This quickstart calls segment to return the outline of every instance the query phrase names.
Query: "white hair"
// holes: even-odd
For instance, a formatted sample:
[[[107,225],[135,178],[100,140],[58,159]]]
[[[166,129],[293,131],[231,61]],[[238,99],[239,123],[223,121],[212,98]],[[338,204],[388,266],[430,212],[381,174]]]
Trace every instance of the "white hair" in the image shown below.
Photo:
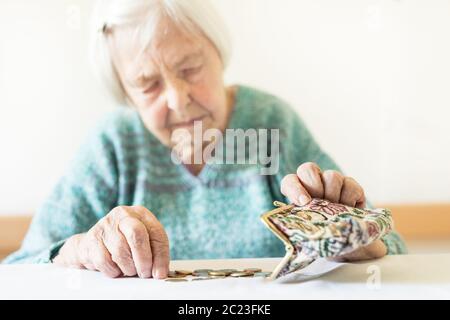
[[[231,53],[231,44],[227,28],[212,4],[209,0],[97,0],[92,19],[92,31],[90,51],[91,61],[95,73],[119,103],[128,103],[126,95],[112,60],[107,38],[107,31],[116,27],[125,26],[135,27],[135,33],[142,45],[142,50],[148,47],[155,35],[155,31],[158,25],[162,20],[167,18],[182,30],[196,33],[200,32],[209,39],[219,52],[224,68],[228,65]],[[142,52],[136,52],[137,56]]]

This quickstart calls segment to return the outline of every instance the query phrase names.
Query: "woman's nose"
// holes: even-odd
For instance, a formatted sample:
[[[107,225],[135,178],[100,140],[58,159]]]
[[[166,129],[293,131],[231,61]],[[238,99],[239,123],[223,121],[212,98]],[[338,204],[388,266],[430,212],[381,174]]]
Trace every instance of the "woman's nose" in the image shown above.
[[[170,109],[176,112],[183,114],[186,108],[191,101],[190,100],[189,88],[187,84],[185,84],[181,81],[175,81],[167,85],[166,90],[167,104]]]

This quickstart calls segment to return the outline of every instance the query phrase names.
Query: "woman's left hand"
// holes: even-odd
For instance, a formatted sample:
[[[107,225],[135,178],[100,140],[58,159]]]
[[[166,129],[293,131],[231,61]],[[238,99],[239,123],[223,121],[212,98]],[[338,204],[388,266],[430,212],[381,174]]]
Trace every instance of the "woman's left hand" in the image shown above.
[[[322,171],[318,165],[309,161],[299,166],[296,173],[292,174],[286,175],[281,182],[281,193],[289,199],[293,203],[300,206],[308,204],[314,198],[325,199],[335,203],[341,203],[345,205],[360,208],[364,208],[366,204],[366,200],[364,190],[353,178],[344,176],[339,172],[332,170]],[[339,257],[333,260],[344,261],[353,261],[380,258],[387,254],[387,248],[381,240],[378,240],[373,243],[348,254]]]

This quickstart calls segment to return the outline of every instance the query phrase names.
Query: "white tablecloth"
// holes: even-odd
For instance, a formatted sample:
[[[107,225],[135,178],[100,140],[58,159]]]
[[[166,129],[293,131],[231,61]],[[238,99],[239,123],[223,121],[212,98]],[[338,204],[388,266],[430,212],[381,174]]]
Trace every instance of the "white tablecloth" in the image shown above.
[[[368,262],[352,264],[332,264],[322,260],[303,272],[274,281],[268,281],[262,278],[235,278],[177,283],[168,282],[161,280],[129,278],[110,279],[97,272],[59,268],[53,265],[0,265],[0,299],[317,299],[395,299],[399,298],[438,299],[450,299],[450,253],[440,255],[416,255],[388,256],[382,259]],[[255,259],[171,261],[171,269],[192,269],[210,268],[214,269],[259,267],[265,270],[271,270],[281,259]],[[318,272],[326,274],[310,276]]]

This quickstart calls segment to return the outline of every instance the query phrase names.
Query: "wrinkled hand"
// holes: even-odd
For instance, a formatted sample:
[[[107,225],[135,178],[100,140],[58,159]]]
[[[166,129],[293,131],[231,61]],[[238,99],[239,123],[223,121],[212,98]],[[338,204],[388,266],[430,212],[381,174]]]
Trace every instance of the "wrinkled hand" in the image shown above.
[[[290,174],[284,177],[281,183],[281,192],[293,203],[300,206],[308,204],[314,198],[325,199],[335,203],[340,203],[353,207],[364,208],[366,204],[365,194],[363,189],[353,178],[344,176],[337,171],[329,170],[322,172],[319,166],[314,163],[309,162],[303,164],[298,167],[296,174]]]
[[[314,198],[325,199],[335,203],[340,203],[351,207],[364,208],[366,205],[366,197],[363,189],[353,178],[344,176],[340,173],[332,170],[322,171],[318,165],[309,161],[299,166],[296,173],[285,176],[281,182],[281,193],[289,199],[293,203],[299,206],[306,205]],[[348,254],[333,259],[339,261],[351,261],[373,259],[383,257],[387,252],[386,246],[380,239],[373,243]]]
[[[56,264],[68,267],[84,268],[99,271],[110,277],[114,278],[122,275],[127,276],[133,276],[137,275],[142,278],[166,278],[168,273],[170,259],[168,238],[161,224],[151,212],[144,207],[136,206],[129,207],[121,206],[115,208],[92,227],[87,233],[76,235],[70,238],[60,250],[59,255],[52,261]]]

